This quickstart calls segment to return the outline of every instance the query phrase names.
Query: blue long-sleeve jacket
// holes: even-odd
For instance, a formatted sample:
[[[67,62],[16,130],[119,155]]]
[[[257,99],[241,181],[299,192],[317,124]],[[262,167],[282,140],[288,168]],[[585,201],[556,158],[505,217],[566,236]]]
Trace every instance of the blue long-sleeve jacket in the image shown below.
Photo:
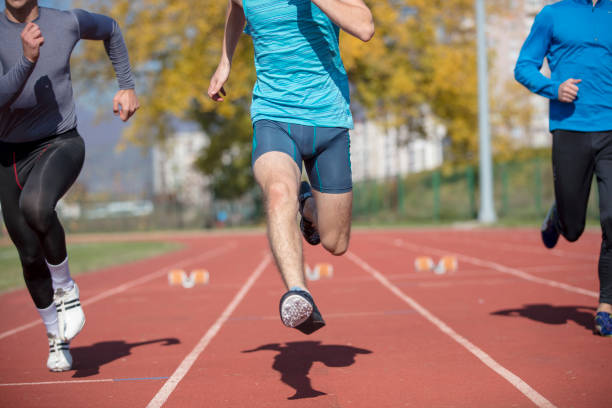
[[[515,79],[533,92],[550,99],[550,131],[559,129],[572,131],[593,132],[612,130],[612,0],[599,0],[594,7],[591,0],[564,0],[557,3],[547,6],[537,15],[531,31],[522,48],[515,69]],[[558,90],[561,83],[571,78],[580,79],[578,97],[573,103],[563,103],[558,100]],[[539,71],[546,56],[551,72],[551,79],[545,76]]]

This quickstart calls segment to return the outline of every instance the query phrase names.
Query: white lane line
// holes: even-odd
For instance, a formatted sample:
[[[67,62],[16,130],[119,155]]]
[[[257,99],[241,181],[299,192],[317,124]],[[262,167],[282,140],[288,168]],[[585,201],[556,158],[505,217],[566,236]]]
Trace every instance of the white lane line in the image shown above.
[[[234,242],[218,248],[204,252],[204,253],[162,268],[156,271],[141,277],[125,283],[101,293],[82,302],[82,305],[89,305],[114,295],[125,291],[135,286],[148,282],[166,274],[171,269],[176,269],[184,267],[192,263],[201,261],[210,258],[218,256],[236,246]],[[38,319],[28,323],[7,331],[0,333],[0,340],[38,325],[42,322]]]
[[[333,313],[326,313],[325,317],[330,319],[334,318],[373,317],[378,317],[382,316],[389,317],[393,317],[417,313],[411,309],[406,309],[404,310],[395,310],[372,312],[355,312]],[[268,315],[264,316],[239,316],[229,319],[229,322],[234,323],[241,323],[245,321],[275,320],[279,319],[279,315]]]
[[[256,281],[271,262],[271,255],[267,254],[250,276],[242,287],[219,317],[200,340],[193,350],[188,354],[175,371],[149,403],[146,408],[156,408],[160,407],[166,402],[170,395],[175,389],[188,372],[202,352],[203,352],[246,295]]]
[[[418,252],[428,252],[439,256],[452,255],[456,256],[458,260],[470,263],[479,266],[492,269],[502,273],[508,274],[528,281],[572,292],[595,298],[599,298],[599,293],[575,286],[556,281],[535,276],[515,268],[508,267],[494,262],[481,259],[450,251],[444,251],[437,248],[422,245],[418,245],[407,243],[397,238],[393,243],[395,246],[409,249]]]
[[[542,250],[532,246],[528,246],[520,244],[508,243],[500,243],[488,241],[484,241],[480,239],[462,237],[459,239],[463,242],[469,242],[487,247],[494,247],[498,249],[514,251],[519,251],[541,255],[543,251]],[[551,250],[546,250],[549,255],[564,258],[569,258],[593,261],[597,261],[600,255],[592,255],[557,249]]]
[[[131,378],[109,379],[80,380],[55,381],[39,382],[8,383],[0,383],[0,387],[28,386],[45,385],[55,385],[60,384],[65,385],[85,383],[100,383],[117,382],[140,381],[152,381],[166,379],[169,377],[143,377],[141,378]]]
[[[347,257],[356,264],[371,275],[385,287],[413,308],[422,316],[455,341],[466,349],[486,365],[516,388],[537,406],[543,408],[556,408],[553,404],[526,383],[519,377],[498,363],[489,355],[455,331],[413,299],[406,295],[383,275],[352,252],[348,252]]]
[[[114,379],[99,379],[97,380],[83,380],[61,381],[38,382],[18,383],[8,383],[0,384],[0,387],[25,386],[46,385],[68,384],[87,383],[99,383],[114,382]]]

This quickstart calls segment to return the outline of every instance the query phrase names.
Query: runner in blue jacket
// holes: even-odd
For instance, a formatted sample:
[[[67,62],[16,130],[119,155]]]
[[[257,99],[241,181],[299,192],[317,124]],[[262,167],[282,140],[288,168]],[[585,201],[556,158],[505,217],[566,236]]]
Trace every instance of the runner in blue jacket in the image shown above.
[[[552,159],[556,202],[551,208],[542,226],[542,238],[546,247],[553,248],[561,234],[570,242],[576,241],[584,231],[587,206],[593,175],[597,177],[601,225],[603,234],[599,264],[600,298],[595,320],[595,329],[598,334],[612,337],[612,0],[564,0],[546,7],[537,15],[531,31],[522,48],[515,70],[515,79],[533,92],[550,99],[550,129],[553,135]],[[552,77],[546,77],[540,71],[545,57],[548,61]]]

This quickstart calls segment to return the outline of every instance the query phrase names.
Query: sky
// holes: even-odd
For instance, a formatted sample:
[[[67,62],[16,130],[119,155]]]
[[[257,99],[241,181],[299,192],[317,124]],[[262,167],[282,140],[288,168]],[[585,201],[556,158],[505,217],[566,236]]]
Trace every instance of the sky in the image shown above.
[[[71,7],[72,0],[39,0],[38,3],[41,6],[45,7],[49,7],[63,9],[67,9]]]
[[[126,125],[111,115],[113,93],[102,98],[87,98],[77,97],[77,104],[78,130],[85,140],[87,152],[84,167],[79,179],[91,192],[110,191],[116,188],[114,180],[117,172],[121,173],[125,181],[122,191],[126,190],[132,192],[140,191],[147,188],[151,183],[150,161],[140,148],[131,147],[120,153],[114,150]],[[62,9],[69,9],[75,7],[72,0],[38,0],[38,6]],[[101,109],[107,113],[102,121],[95,120],[95,112]],[[4,10],[4,2],[0,0],[0,10]],[[77,83],[75,89],[77,95],[80,94]],[[98,102],[96,106],[92,106],[91,100]]]

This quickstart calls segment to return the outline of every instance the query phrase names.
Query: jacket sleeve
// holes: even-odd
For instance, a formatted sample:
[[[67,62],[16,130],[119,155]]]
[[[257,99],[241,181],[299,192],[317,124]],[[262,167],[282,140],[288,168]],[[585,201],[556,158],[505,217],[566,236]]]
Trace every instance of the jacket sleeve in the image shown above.
[[[31,62],[23,55],[22,58],[11,68],[5,73],[2,72],[0,76],[0,109],[5,109],[19,94],[33,70],[35,64]]]
[[[72,11],[77,21],[80,39],[91,40],[100,40],[104,42],[105,49],[110,59],[116,74],[120,89],[134,89],[135,85],[133,76],[131,70],[127,48],[120,29],[117,23],[114,19],[103,15],[92,13],[80,9],[76,9]]]
[[[531,91],[542,96],[552,99],[558,99],[558,90],[560,83],[552,80],[544,75],[540,72],[544,59],[548,53],[552,38],[553,25],[552,10],[547,5],[536,17],[530,33],[522,47],[519,57],[514,70],[515,79]]]

